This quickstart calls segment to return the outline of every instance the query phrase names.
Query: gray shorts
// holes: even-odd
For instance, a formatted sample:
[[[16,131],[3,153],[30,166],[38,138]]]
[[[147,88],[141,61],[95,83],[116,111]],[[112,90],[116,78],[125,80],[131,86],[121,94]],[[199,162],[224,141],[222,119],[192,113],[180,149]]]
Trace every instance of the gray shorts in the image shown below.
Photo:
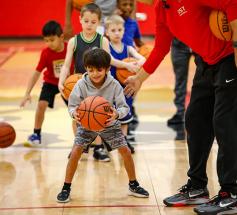
[[[106,128],[106,129],[100,132],[96,132],[84,129],[81,125],[78,125],[77,132],[75,137],[74,144],[83,146],[84,149],[86,149],[88,145],[90,145],[95,139],[98,135],[100,136],[105,145],[109,151],[116,149],[123,146],[127,146],[127,144],[124,136],[121,129],[121,125],[120,122],[117,121],[114,125],[107,127]]]

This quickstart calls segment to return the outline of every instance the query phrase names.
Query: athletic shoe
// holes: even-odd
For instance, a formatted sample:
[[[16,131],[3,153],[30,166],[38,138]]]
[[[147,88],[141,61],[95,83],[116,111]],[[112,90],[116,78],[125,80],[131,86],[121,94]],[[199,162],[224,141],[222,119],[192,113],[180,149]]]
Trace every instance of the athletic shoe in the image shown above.
[[[63,190],[58,194],[57,198],[57,202],[62,203],[66,203],[70,201],[70,190]]]
[[[37,145],[41,144],[41,135],[39,135],[35,133],[34,133],[28,137],[28,141],[27,142],[33,145]]]
[[[237,214],[237,196],[227,192],[220,191],[218,195],[213,197],[208,203],[201,205],[195,208],[194,209],[195,212],[200,215],[218,215],[233,214]]]
[[[179,114],[176,113],[176,114],[167,121],[167,125],[177,124],[181,124],[184,123],[184,119],[183,115]]]
[[[144,188],[143,188],[136,184],[137,185],[130,185],[129,183],[129,191],[128,195],[137,197],[142,198],[148,198],[149,196],[148,190],[147,192]]]
[[[207,203],[209,200],[209,193],[207,189],[207,188],[200,189],[196,189],[192,188],[190,179],[187,184],[183,186],[179,189],[179,193],[176,194],[163,200],[163,202],[166,206],[173,207],[177,207],[191,205],[197,205]]]
[[[95,159],[99,161],[105,162],[109,162],[110,160],[110,158],[107,151],[103,148],[101,148],[94,150],[93,156],[94,158]]]

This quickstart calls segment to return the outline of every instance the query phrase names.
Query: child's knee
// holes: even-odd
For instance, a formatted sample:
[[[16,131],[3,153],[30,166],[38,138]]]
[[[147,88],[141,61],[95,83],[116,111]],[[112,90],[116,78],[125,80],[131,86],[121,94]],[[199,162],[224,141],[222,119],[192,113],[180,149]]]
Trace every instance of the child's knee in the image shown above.
[[[121,147],[118,149],[119,153],[123,156],[131,156],[131,152],[129,148],[126,146],[122,146],[124,147]]]

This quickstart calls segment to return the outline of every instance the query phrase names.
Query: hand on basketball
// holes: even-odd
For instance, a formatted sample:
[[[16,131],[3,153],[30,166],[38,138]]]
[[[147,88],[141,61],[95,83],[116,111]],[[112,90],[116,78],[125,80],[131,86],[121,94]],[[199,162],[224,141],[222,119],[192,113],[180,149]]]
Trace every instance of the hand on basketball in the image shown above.
[[[80,107],[77,107],[73,113],[73,117],[76,121],[76,122],[80,124],[81,118],[80,120],[80,115],[78,109]]]
[[[21,102],[20,103],[20,108],[23,108],[26,104],[27,102],[31,103],[31,96],[29,95],[25,95]]]
[[[126,65],[126,69],[132,72],[136,72],[135,73],[140,69],[140,65],[136,62],[127,62]]]
[[[106,120],[106,125],[108,125],[113,121],[118,118],[118,114],[117,110],[113,107],[110,107],[111,111],[111,113],[108,113],[108,115],[110,118]]]
[[[134,97],[137,93],[141,87],[142,83],[136,76],[131,76],[127,78],[125,82],[126,87],[125,87],[124,91],[125,95],[129,97],[133,96]]]

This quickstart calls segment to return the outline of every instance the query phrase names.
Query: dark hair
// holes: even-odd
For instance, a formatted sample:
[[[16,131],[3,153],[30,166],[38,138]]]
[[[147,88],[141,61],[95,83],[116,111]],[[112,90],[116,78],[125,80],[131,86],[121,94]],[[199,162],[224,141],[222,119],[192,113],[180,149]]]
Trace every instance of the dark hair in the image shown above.
[[[97,4],[93,3],[89,3],[89,4],[84,5],[81,10],[80,13],[81,17],[83,16],[85,12],[90,11],[88,12],[94,13],[98,15],[99,20],[101,20],[102,13],[100,8]]]
[[[104,68],[107,69],[110,67],[111,57],[109,53],[108,53],[104,50],[100,48],[91,48],[93,49],[88,49],[88,50],[84,52],[83,57],[84,68],[85,67]]]
[[[52,21],[48,21],[43,27],[42,30],[42,34],[44,37],[49,36],[53,36],[58,35],[56,36],[61,36],[63,32],[62,28],[60,24],[53,20],[50,20]]]

